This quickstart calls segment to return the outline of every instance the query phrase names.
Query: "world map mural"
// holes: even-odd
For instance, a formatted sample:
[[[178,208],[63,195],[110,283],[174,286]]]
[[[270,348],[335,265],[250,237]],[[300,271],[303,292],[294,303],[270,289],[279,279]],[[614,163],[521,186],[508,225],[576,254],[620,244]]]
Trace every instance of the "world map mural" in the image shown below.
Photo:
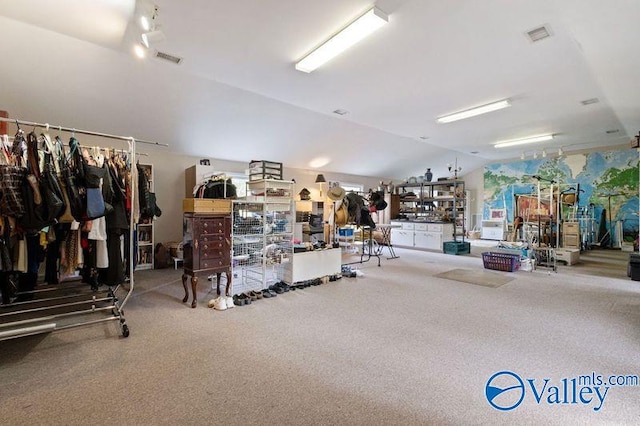
[[[566,220],[572,220],[577,217],[593,216],[596,227],[600,227],[602,221],[607,228],[621,224],[625,240],[632,241],[637,237],[639,228],[639,168],[638,151],[630,149],[626,150],[598,152],[525,160],[485,166],[484,173],[484,205],[483,218],[488,219],[493,209],[506,209],[509,223],[524,211],[517,203],[528,197],[535,201],[538,197],[539,187],[541,204],[553,198],[553,206],[549,212],[551,221],[558,213]],[[569,203],[560,203],[560,212],[557,211],[558,199],[565,201],[568,193],[573,193],[575,198],[568,199]]]

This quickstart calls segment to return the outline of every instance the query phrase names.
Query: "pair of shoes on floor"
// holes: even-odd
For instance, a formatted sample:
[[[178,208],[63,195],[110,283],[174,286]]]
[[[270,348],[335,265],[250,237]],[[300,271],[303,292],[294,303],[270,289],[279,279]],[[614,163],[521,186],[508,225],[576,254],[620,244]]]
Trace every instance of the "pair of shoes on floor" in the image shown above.
[[[268,288],[278,294],[282,294],[282,293],[290,291],[292,287],[282,281],[280,281]]]
[[[263,298],[264,296],[263,292],[259,290],[255,291],[253,290],[247,293],[247,295],[252,299],[250,300],[255,301]]]
[[[263,294],[263,298],[269,298],[276,297],[278,293],[275,292],[275,291],[268,288],[266,288],[261,290],[262,294]]]
[[[233,296],[233,303],[237,306],[243,306],[248,305],[252,303],[252,300],[250,296],[244,293],[240,293]]]
[[[234,299],[229,296],[219,296],[218,298],[212,299],[208,302],[208,306],[217,310],[226,310],[234,307]]]

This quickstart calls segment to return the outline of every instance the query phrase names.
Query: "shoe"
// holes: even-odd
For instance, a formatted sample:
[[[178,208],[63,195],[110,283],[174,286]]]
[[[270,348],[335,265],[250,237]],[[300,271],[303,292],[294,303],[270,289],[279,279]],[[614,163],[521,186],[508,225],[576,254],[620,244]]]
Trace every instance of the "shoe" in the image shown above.
[[[268,289],[277,294],[281,294],[285,292],[285,291],[280,285],[276,284],[273,285],[269,287],[270,288]]]
[[[226,303],[227,309],[233,308],[235,307],[234,300],[231,296],[225,296],[227,297],[222,297],[225,299]]]
[[[209,300],[207,305],[209,308],[213,308],[215,303],[216,299],[212,299],[210,300]]]
[[[245,303],[244,299],[240,297],[241,296],[237,294],[233,296],[233,304],[236,306],[244,306],[245,304]]]
[[[263,294],[262,291],[258,290],[253,290],[255,291],[251,291],[252,299],[253,299],[254,294],[255,296],[258,300],[263,298]]]
[[[251,292],[246,292],[247,297],[249,297],[251,301],[255,301],[258,300],[258,296],[257,295],[254,291],[249,291]]]
[[[226,298],[222,297],[217,297],[219,298],[214,299],[214,306],[213,304],[214,309],[219,310],[226,310],[227,308]]]
[[[266,288],[262,290],[261,291],[263,295],[263,298],[269,298],[274,297],[271,295],[271,291],[268,289]]]
[[[280,281],[277,285],[279,284],[284,290],[286,292],[290,291],[291,287],[289,285],[282,281]]]
[[[248,294],[244,293],[241,293],[239,297],[242,299],[244,304],[247,305],[251,304],[252,303],[252,299],[251,298]]]
[[[277,293],[275,291],[268,288],[267,288],[263,290],[265,297],[267,297],[266,295],[267,293],[271,296],[268,297],[276,297],[277,295]]]

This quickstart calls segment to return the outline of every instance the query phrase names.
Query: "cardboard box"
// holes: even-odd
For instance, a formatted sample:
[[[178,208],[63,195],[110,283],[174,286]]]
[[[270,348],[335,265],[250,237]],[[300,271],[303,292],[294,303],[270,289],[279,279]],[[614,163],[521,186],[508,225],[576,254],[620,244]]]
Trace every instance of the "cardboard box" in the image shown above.
[[[183,201],[183,212],[206,213],[231,213],[232,201],[229,199],[215,199],[193,198],[185,198]]]
[[[561,261],[566,262],[567,265],[572,265],[578,263],[580,258],[580,249],[563,248],[561,249],[556,249],[556,257],[557,261]]]

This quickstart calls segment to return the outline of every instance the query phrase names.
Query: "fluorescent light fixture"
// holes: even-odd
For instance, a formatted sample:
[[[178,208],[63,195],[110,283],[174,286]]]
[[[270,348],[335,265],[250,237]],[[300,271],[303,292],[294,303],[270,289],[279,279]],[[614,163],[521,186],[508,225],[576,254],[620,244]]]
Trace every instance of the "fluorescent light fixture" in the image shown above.
[[[314,159],[309,163],[310,167],[314,168],[318,168],[323,167],[330,163],[331,160],[327,157],[318,157]]]
[[[165,36],[163,32],[159,30],[156,30],[141,34],[142,42],[145,47],[149,48],[151,44],[159,43],[160,42],[165,40]]]
[[[511,106],[510,101],[506,99],[477,107],[470,109],[458,112],[437,118],[437,123],[448,123],[459,120],[468,118],[487,113],[505,108]]]
[[[377,8],[373,7],[350,24],[294,65],[297,70],[309,73],[321,66],[381,27],[388,22],[388,15]]]
[[[145,58],[146,54],[146,50],[143,45],[137,44],[134,47],[134,52],[138,58],[142,59]]]
[[[497,142],[494,146],[495,148],[499,148],[519,145],[538,142],[548,141],[553,139],[553,134],[547,134],[543,135],[532,136],[525,138],[509,140]]]
[[[150,21],[148,17],[143,15],[142,17],[141,15],[140,22],[141,26],[144,31],[148,31],[151,29],[151,25]]]

